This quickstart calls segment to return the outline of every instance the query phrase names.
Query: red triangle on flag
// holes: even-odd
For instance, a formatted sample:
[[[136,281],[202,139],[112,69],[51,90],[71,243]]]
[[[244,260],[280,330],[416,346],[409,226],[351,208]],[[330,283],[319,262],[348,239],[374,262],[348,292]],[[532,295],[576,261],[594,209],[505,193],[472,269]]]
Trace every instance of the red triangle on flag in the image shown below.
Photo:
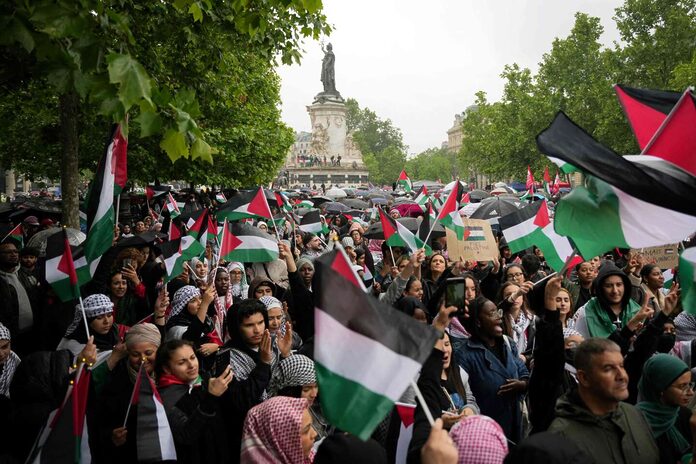
[[[465,241],[469,240],[469,238],[471,234],[471,229],[467,227],[464,231],[463,240]]]
[[[248,212],[257,216],[263,217],[272,220],[272,214],[266,198],[262,187],[259,187],[256,193],[251,201],[248,206]]]
[[[543,201],[538,211],[534,220],[535,225],[541,228],[545,227],[551,223],[548,213],[548,209],[545,201]]]
[[[397,411],[400,417],[401,421],[406,428],[410,427],[414,423],[415,419],[415,406],[408,405],[404,404],[400,404],[396,404]]]
[[[78,281],[71,250],[70,244],[64,230],[63,229],[64,239],[64,251],[62,256],[58,264],[57,269],[61,272],[68,275],[71,285],[76,286]]]
[[[344,252],[337,253],[330,268],[340,274],[343,278],[354,284],[357,288],[363,288],[363,284],[359,281],[354,271],[353,271],[351,263],[348,260]]]
[[[644,149],[666,118],[666,114],[648,105],[643,103],[639,100],[630,96],[619,85],[615,85],[615,90],[620,103],[624,110],[631,124],[636,139],[641,150]]]
[[[230,231],[229,227],[229,223],[225,220],[223,227],[222,240],[220,246],[220,256],[224,258],[235,249],[241,245],[242,241]]]
[[[127,181],[127,147],[128,143],[122,133],[120,124],[115,128],[112,145],[111,171],[114,175],[114,183],[124,189]]]
[[[381,224],[382,224],[384,240],[388,240],[393,235],[397,233],[395,225],[392,222],[392,218],[388,217],[380,207],[379,209],[379,213]]]

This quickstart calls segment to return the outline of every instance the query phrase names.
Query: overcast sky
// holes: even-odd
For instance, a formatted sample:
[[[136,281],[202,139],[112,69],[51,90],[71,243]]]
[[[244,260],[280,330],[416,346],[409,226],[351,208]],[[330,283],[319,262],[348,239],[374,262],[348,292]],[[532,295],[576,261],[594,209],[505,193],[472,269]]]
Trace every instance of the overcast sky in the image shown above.
[[[505,64],[517,63],[536,70],[543,53],[548,52],[555,37],[566,37],[572,28],[575,12],[580,11],[599,17],[604,28],[603,43],[610,46],[619,37],[613,21],[614,9],[624,2],[619,0],[398,0],[324,0],[324,12],[335,29],[330,38],[336,57],[336,87],[344,98],[352,97],[384,118],[389,118],[402,132],[410,153],[418,153],[428,148],[441,145],[454,121],[454,115],[473,103],[475,91],[484,90],[491,101],[499,99],[504,81],[499,76]],[[278,69],[282,82],[282,113],[284,121],[296,130],[311,130],[306,107],[323,87],[320,81],[322,53],[318,42],[306,42],[302,65],[283,66]]]

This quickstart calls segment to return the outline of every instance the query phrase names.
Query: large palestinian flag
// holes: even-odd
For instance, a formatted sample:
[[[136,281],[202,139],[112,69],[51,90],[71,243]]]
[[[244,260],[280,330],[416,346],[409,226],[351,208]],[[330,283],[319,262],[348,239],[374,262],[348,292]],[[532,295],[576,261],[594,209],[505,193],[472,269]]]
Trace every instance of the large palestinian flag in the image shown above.
[[[225,204],[220,206],[216,214],[219,221],[226,219],[231,221],[249,218],[255,218],[266,219],[272,221],[273,217],[263,188],[259,187],[255,191],[249,192],[241,192],[234,196]]]
[[[220,257],[229,262],[268,262],[277,260],[279,255],[279,251],[277,242],[275,238],[256,227],[242,223],[232,223],[225,221],[223,228],[220,249]]]
[[[65,228],[59,232],[50,235],[47,240],[46,251],[45,274],[46,281],[50,284],[61,301],[66,302],[79,298],[79,288],[91,279],[90,269],[82,246],[76,247],[70,245]]]
[[[614,88],[620,103],[630,123],[640,149],[643,150],[651,140],[681,97],[679,92],[632,88],[618,84]]]
[[[321,214],[319,210],[313,210],[306,213],[301,219],[298,228],[304,232],[316,234],[323,232],[323,225],[321,221]]]
[[[33,464],[68,464],[91,463],[91,458],[86,413],[91,371],[85,368],[83,363],[77,372],[75,380],[69,386],[64,400],[60,408],[50,414],[47,423],[41,431],[35,445],[27,461]]]
[[[588,259],[615,248],[642,248],[679,242],[696,230],[696,177],[663,159],[645,155],[622,157],[598,142],[573,122],[564,113],[559,112],[551,125],[537,136],[537,145],[541,152],[572,164],[587,174],[585,186],[576,188],[559,202],[555,211],[555,231],[571,238],[582,255]]]
[[[314,356],[318,383],[322,393],[321,397],[322,412],[332,425],[366,440],[389,412],[414,378],[429,355],[439,334],[432,327],[422,324],[367,294],[343,250],[339,249],[324,255],[316,260],[315,333]]]
[[[196,238],[190,235],[186,235],[177,239],[163,243],[160,248],[165,266],[166,278],[167,282],[179,275],[183,272],[184,268],[185,262],[195,257],[200,257],[205,251],[205,249]]]
[[[573,252],[573,248],[567,237],[561,236],[555,232],[552,221],[549,217],[546,201],[533,203],[520,210],[502,217],[498,221],[512,254],[536,246],[541,249],[547,262],[552,269],[558,272],[562,269],[566,261]]]

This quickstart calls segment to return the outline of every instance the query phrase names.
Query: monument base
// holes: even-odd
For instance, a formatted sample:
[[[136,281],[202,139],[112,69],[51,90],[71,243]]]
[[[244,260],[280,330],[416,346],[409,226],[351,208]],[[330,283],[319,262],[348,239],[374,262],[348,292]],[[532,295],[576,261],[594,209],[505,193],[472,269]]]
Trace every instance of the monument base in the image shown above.
[[[340,187],[349,187],[354,188],[363,185],[367,185],[369,177],[368,171],[364,168],[358,168],[339,166],[316,166],[312,167],[306,167],[286,168],[288,182],[290,188],[308,187],[312,188],[315,186],[320,187],[322,183],[328,190],[331,186]]]

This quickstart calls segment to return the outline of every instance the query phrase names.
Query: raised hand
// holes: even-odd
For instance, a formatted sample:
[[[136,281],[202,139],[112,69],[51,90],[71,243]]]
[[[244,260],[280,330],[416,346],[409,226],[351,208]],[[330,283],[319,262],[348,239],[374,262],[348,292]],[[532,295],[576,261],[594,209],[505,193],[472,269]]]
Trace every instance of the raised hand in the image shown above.
[[[219,377],[214,377],[209,379],[208,386],[208,391],[212,396],[218,397],[222,395],[228,388],[229,384],[233,379],[234,375],[232,371],[230,366],[228,366]]]
[[[558,275],[549,279],[546,284],[544,298],[545,304],[545,308],[550,311],[556,311],[556,298],[561,288],[562,276]]]
[[[290,321],[286,321],[285,326],[285,334],[281,337],[277,337],[277,344],[279,349],[281,353],[282,358],[285,358],[291,355],[292,346],[293,340],[293,336],[292,325]]]
[[[680,287],[678,283],[674,282],[668,294],[666,295],[664,304],[662,310],[663,313],[668,316],[672,314],[678,303],[680,292]]]
[[[267,364],[271,364],[273,360],[272,346],[271,341],[271,336],[269,330],[265,329],[259,348],[260,358],[263,363]]]

